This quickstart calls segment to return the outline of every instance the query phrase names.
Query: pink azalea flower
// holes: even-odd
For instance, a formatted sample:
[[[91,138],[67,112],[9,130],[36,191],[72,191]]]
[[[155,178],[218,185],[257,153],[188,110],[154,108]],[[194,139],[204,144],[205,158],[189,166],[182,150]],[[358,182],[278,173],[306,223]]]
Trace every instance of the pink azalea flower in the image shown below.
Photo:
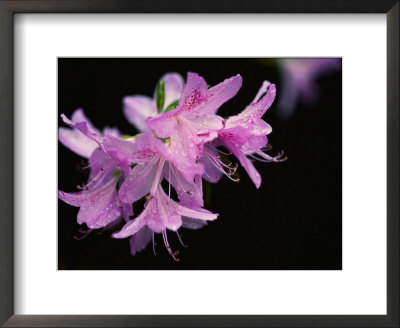
[[[207,146],[204,155],[201,160],[205,168],[205,173],[204,177],[211,181],[217,181],[223,173],[229,177],[234,173],[235,169],[221,161],[218,155],[218,151],[215,146],[222,145],[228,149],[239,161],[258,189],[261,184],[261,177],[251,161],[247,156],[265,162],[278,162],[286,159],[282,157],[283,153],[272,158],[261,150],[266,147],[268,143],[267,135],[273,131],[270,125],[263,120],[261,118],[274,101],[276,93],[275,85],[265,81],[252,102],[239,114],[228,118],[223,129],[218,132],[218,142]]]
[[[141,241],[135,240],[132,241],[140,243],[139,247],[135,245],[136,248],[142,248],[144,243],[149,241],[149,230],[153,232],[162,234],[164,243],[170,255],[176,260],[178,260],[176,257],[177,253],[172,251],[167,239],[167,230],[177,231],[182,225],[182,217],[188,217],[194,219],[206,221],[215,220],[218,215],[211,213],[206,210],[194,210],[177,203],[167,196],[161,186],[159,184],[152,196],[149,200],[143,212],[136,218],[125,225],[121,231],[113,234],[113,238],[125,238],[141,232],[140,238],[145,239]]]
[[[120,202],[117,192],[116,187],[119,180],[119,175],[115,176],[113,174],[119,170],[117,163],[104,151],[103,138],[100,133],[87,119],[84,114],[82,109],[78,109],[73,113],[71,121],[62,114],[63,120],[74,129],[59,128],[59,140],[65,145],[73,151],[84,157],[89,157],[89,163],[88,168],[91,169],[88,183],[83,186],[77,186],[80,192],[70,193],[59,191],[59,198],[70,205],[80,207],[77,220],[79,224],[86,223],[89,229],[96,229],[105,227],[122,216],[127,220],[132,214],[132,208]],[[105,132],[115,135],[120,134],[114,129],[105,129]]]
[[[106,227],[107,225],[123,216],[127,219],[132,213],[132,207],[128,207],[119,200],[116,186],[119,180],[119,176],[112,173],[118,172],[118,168],[116,164],[108,155],[98,148],[96,148],[89,159],[89,167],[92,166],[88,183],[82,187],[78,186],[79,192],[70,193],[59,191],[59,198],[70,205],[80,207],[77,220],[79,224],[86,223],[89,229],[96,229]]]
[[[217,131],[223,128],[224,122],[223,118],[215,114],[217,110],[221,105],[234,96],[241,87],[242,79],[240,75],[236,75],[209,89],[205,80],[197,74],[188,72],[187,80],[182,92],[178,105],[174,110],[167,112],[146,120],[147,126],[155,132],[160,138],[171,138],[171,149],[174,154],[179,154],[194,161],[201,157],[204,143],[215,139],[218,135]]]
[[[169,183],[169,191],[167,196],[170,201],[166,206],[185,206],[186,209],[202,213],[210,213],[201,208],[203,204],[201,176],[203,172],[202,166],[190,161],[186,158],[171,153],[168,148],[169,142],[164,143],[163,141],[155,137],[149,131],[131,140],[122,140],[114,137],[106,136],[104,140],[105,149],[110,153],[110,149],[119,154],[119,160],[123,162],[131,162],[137,163],[130,171],[120,188],[119,193],[120,200],[127,203],[132,203],[147,195],[149,203],[153,198],[157,198],[160,188],[160,184],[164,177]],[[144,249],[153,237],[154,241],[154,232],[159,233],[158,229],[154,230],[151,221],[147,226],[142,228],[134,234],[131,234],[130,246],[132,256]],[[195,222],[202,220],[202,217],[192,219],[184,217],[182,226],[194,229],[203,226],[205,222]],[[179,205],[170,198],[171,185],[173,186],[181,202]],[[162,232],[168,251],[176,259],[175,254],[172,254],[166,238],[166,231]],[[173,210],[167,207],[166,212]],[[128,224],[132,224],[131,220]]]
[[[109,182],[96,188],[75,193],[66,193],[59,190],[59,196],[61,200],[73,206],[81,207],[78,214],[78,223],[81,224],[86,223],[90,229],[95,229],[105,227],[110,223],[121,217],[120,203],[117,196],[116,187],[118,180],[117,178],[112,178]]]
[[[140,135],[132,141],[123,140],[110,136],[106,136],[104,143],[106,151],[110,152],[110,149],[119,154],[119,163],[136,163],[134,167],[129,169],[119,191],[119,198],[126,203],[132,203],[149,194],[153,197],[157,187],[161,183],[164,177],[173,186],[179,197],[192,206],[202,206],[202,198],[201,189],[196,182],[203,172],[203,166],[173,153],[169,149],[169,142],[164,143],[162,140],[153,136],[151,132],[147,132]],[[126,167],[126,165],[119,165]]]

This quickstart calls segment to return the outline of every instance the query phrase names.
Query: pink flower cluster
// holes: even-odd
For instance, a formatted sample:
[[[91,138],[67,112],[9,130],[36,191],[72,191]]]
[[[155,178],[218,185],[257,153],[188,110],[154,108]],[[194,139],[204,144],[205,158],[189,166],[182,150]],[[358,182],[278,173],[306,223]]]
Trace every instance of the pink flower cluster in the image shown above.
[[[235,181],[236,166],[223,160],[221,147],[235,156],[258,188],[261,183],[261,177],[252,163],[252,159],[268,162],[283,161],[282,154],[272,157],[263,152],[268,145],[267,135],[273,130],[261,117],[274,101],[276,92],[275,85],[265,81],[252,102],[239,114],[225,119],[216,114],[220,106],[235,95],[242,85],[242,77],[238,74],[213,87],[209,87],[203,77],[189,71],[186,81],[177,73],[169,73],[163,76],[157,85],[153,98],[141,95],[129,96],[123,99],[125,117],[141,132],[134,136],[121,135],[116,129],[97,130],[85,116],[82,109],[75,110],[70,120],[62,114],[62,119],[70,128],[59,127],[59,139],[61,143],[76,153],[88,159],[90,174],[88,184],[78,187],[81,191],[73,193],[59,191],[59,198],[72,206],[80,207],[77,219],[79,224],[85,223],[91,230],[105,227],[121,218],[127,222],[120,231],[113,233],[114,238],[130,238],[132,256],[144,249],[152,239],[154,249],[154,233],[161,234],[169,254],[177,261],[177,252],[172,251],[168,241],[167,230],[177,232],[180,227],[198,229],[219,216],[204,209],[202,179],[215,183],[224,175]],[[133,218],[132,204],[145,197],[146,202],[143,211]],[[171,186],[176,191],[177,199],[171,195]]]

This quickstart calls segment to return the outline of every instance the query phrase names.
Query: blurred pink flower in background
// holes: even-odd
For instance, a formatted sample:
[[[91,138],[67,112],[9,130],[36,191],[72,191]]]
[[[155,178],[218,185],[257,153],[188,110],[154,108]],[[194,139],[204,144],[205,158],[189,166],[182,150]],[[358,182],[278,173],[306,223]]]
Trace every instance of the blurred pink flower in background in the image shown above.
[[[300,58],[296,59],[281,59],[278,61],[280,69],[282,82],[281,89],[281,93],[279,98],[277,115],[282,119],[289,119],[293,114],[298,102],[302,102],[306,106],[311,107],[315,106],[319,98],[319,89],[316,80],[319,78],[332,73],[341,69],[341,58]]]

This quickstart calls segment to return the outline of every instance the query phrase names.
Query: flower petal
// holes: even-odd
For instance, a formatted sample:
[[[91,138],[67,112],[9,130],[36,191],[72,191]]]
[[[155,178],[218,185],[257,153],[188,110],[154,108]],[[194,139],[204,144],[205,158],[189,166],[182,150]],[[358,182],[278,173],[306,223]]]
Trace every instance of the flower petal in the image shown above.
[[[245,143],[241,146],[242,150],[246,153],[252,153],[257,151],[262,148],[266,147],[268,143],[268,141],[267,137],[263,135],[260,135],[256,136],[256,135],[248,138]]]
[[[60,126],[58,136],[59,140],[63,145],[82,157],[89,158],[93,151],[98,147],[97,143],[87,137],[79,131],[66,128]]]
[[[93,132],[100,133],[100,131],[94,127],[94,126],[90,120],[86,117],[82,108],[78,108],[78,109],[74,111],[71,117],[71,121],[75,122],[73,123],[86,122],[87,124],[89,129]]]
[[[264,136],[269,134],[272,132],[272,128],[268,123],[261,119],[259,119],[254,125],[252,129],[252,133],[253,135]]]
[[[179,229],[182,223],[182,219],[180,214],[178,210],[179,209],[178,204],[167,196],[160,185],[155,196],[155,201],[152,205],[158,209],[152,213],[152,219],[148,221],[148,227],[154,231],[159,233],[166,229],[169,229],[175,231]]]
[[[144,250],[151,240],[152,238],[152,231],[146,226],[145,226],[130,238],[130,251],[132,256],[136,255],[136,253],[141,251]]]
[[[121,134],[117,128],[113,128],[106,126],[103,130],[103,135],[110,135],[116,137],[121,137]]]
[[[200,209],[196,209],[196,210],[185,207],[178,204],[179,208],[179,211],[182,216],[189,217],[189,218],[202,220],[211,221],[217,219],[218,215],[210,212],[202,208]]]
[[[170,137],[172,133],[175,129],[176,125],[177,122],[175,118],[171,117],[170,118],[170,113],[174,112],[172,111],[170,112],[165,113],[158,115],[158,116],[147,119],[145,122],[148,128],[152,130],[156,133],[158,137],[165,138]]]
[[[89,190],[85,190],[78,192],[73,193],[69,193],[61,191],[58,192],[59,198],[70,205],[78,207],[83,205],[86,206],[95,206],[99,202],[98,199],[103,197],[107,198],[116,186],[117,179],[111,180],[100,188],[94,188]]]
[[[240,125],[238,125],[228,128],[224,128],[223,130],[219,131],[218,135],[219,139],[223,141],[224,142],[228,142],[237,146],[244,144],[248,139],[249,137],[253,135],[253,131],[252,127],[244,127]]]
[[[146,225],[153,231],[159,233],[165,230],[168,225],[176,226],[180,224],[180,217],[175,209],[174,202],[167,197],[160,186],[159,186],[154,196],[148,202],[141,214],[136,218],[126,224],[121,231],[113,235],[114,238],[124,238],[135,234]],[[164,199],[160,199],[160,196],[165,196],[168,200]],[[163,195],[159,194],[163,193]]]
[[[177,169],[170,163],[164,167],[164,176],[174,188],[177,193],[182,205],[187,206],[193,208],[204,207],[203,196],[202,183],[201,176],[197,175],[194,179],[188,180],[185,177],[182,172]]]
[[[132,169],[130,173],[122,184],[119,191],[119,196],[122,202],[128,203],[132,203],[140,199],[149,193],[154,181],[159,161],[155,161],[144,165],[138,164]]]
[[[208,115],[196,116],[189,116],[185,117],[185,119],[190,125],[193,130],[199,135],[204,134],[210,131],[216,131],[220,130],[224,127],[225,121],[223,118],[217,115],[211,114],[206,114]]]
[[[187,217],[183,217],[182,220],[182,227],[185,228],[195,230],[199,229],[207,225],[207,221],[203,220],[193,219]]]
[[[121,203],[122,207],[122,216],[126,222],[129,222],[129,218],[134,215],[133,208],[131,203]]]
[[[250,127],[257,123],[258,121],[272,104],[275,98],[276,94],[276,89],[275,85],[265,81],[251,104],[247,108],[237,115],[231,117],[226,121],[225,128],[228,129],[239,125],[245,127],[245,128]]]
[[[143,164],[153,160],[155,156],[159,156],[160,155],[167,159],[171,156],[170,155],[166,146],[163,141],[153,136],[152,132],[145,132],[137,137],[133,144],[134,146],[132,154],[132,160],[137,163]]]
[[[174,128],[170,135],[171,141],[170,148],[172,153],[176,156],[184,157],[187,160],[196,161],[200,157],[202,153],[202,149],[201,140],[194,130],[193,131],[188,123],[178,122],[175,129]]]
[[[59,198],[70,205],[80,207],[80,210],[78,214],[78,224],[86,223],[90,229],[94,229],[104,227],[121,216],[121,212],[119,206],[119,202],[116,191],[117,178],[112,180],[100,187],[75,193],[66,193],[59,190]]]
[[[138,217],[130,221],[126,224],[124,226],[120,231],[113,234],[112,235],[113,238],[125,238],[131,236],[135,234],[139,231],[145,226],[147,218],[146,215],[146,208]]]
[[[84,121],[75,122],[71,120],[70,120],[63,114],[61,114],[61,118],[62,118],[64,122],[72,128],[74,128],[78,130],[90,139],[96,142],[99,146],[103,148],[102,142],[102,138],[99,132],[96,130],[91,129],[91,125],[90,122]]]
[[[81,206],[78,215],[77,220],[78,224],[86,223],[90,229],[96,229],[104,227],[121,217],[121,211],[119,206],[119,202],[116,190],[114,190],[112,194],[110,192],[111,198],[109,199],[105,198],[94,207]]]
[[[117,165],[114,163],[109,155],[99,148],[96,148],[93,152],[89,158],[88,165],[90,168],[89,182],[97,176],[97,175],[101,174],[100,179],[98,178],[96,179],[96,183],[92,185],[97,187],[106,183],[111,179],[113,179],[112,175],[117,169]],[[90,190],[93,187],[89,187]]]
[[[196,73],[188,72],[187,77],[186,83],[182,91],[181,100],[180,98],[179,104],[175,113],[179,115],[184,112],[188,112],[194,109],[207,101],[207,95],[208,91],[207,87],[207,83],[204,78],[200,76]]]
[[[209,98],[204,106],[202,106],[201,111],[204,114],[214,114],[219,108],[223,104],[234,96],[235,96],[238,91],[242,85],[242,78],[240,74],[236,74],[238,75],[231,77],[227,79],[215,86],[209,89],[208,92]]]
[[[110,156],[119,166],[124,172],[127,176],[129,174],[131,169],[130,166],[133,161],[133,154],[135,150],[135,146],[133,142],[125,140],[115,137],[111,135],[106,135],[103,140],[103,144],[105,149]]]
[[[78,130],[61,127],[59,129],[59,141],[65,146],[82,157],[89,158],[93,151],[97,147],[97,143],[95,141],[88,137]],[[97,129],[93,125],[90,121],[85,115],[83,109],[79,108],[72,113],[71,122],[76,123],[81,122],[85,122],[90,130],[94,132],[99,133]]]
[[[184,157],[179,153],[175,153],[169,158],[169,162],[174,171],[179,171],[179,172],[183,177],[185,179],[188,181],[193,181],[194,177],[198,175],[202,175],[204,171],[203,166],[202,164],[196,162],[189,159],[190,158]]]
[[[157,115],[157,110],[156,105],[154,100],[149,97],[140,95],[133,96],[128,96],[123,99],[123,110],[126,117],[128,121],[132,124],[141,132],[149,130],[145,122],[146,119]]]

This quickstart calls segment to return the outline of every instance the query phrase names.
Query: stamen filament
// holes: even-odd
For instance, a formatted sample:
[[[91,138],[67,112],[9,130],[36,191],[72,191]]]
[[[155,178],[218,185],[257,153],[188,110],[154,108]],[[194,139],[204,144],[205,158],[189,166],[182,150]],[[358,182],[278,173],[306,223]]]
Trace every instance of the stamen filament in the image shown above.
[[[157,253],[155,249],[156,243],[155,244],[154,232],[152,232],[152,240],[153,252],[156,257],[157,255]]]
[[[225,175],[230,179],[236,182],[240,180],[232,177],[232,176],[236,171],[238,167],[238,164],[235,165],[235,167],[231,167],[232,163],[226,164],[221,161],[220,156],[215,156],[209,151],[205,151],[206,155],[219,171]],[[224,168],[228,169],[228,171],[227,172]]]
[[[174,252],[172,250],[168,242],[167,235],[167,234],[166,230],[163,230],[162,233],[163,238],[164,242],[165,245],[168,251],[168,252],[177,263],[179,260],[179,258],[176,258],[176,256],[179,252],[178,251]]]
[[[111,160],[107,162],[106,167],[107,168],[101,168],[94,178],[85,185],[81,186],[77,186],[78,189],[83,190],[87,190],[90,185],[94,184],[99,181],[99,179],[103,176],[105,171],[106,171],[113,165],[113,161]]]
[[[171,190],[170,175],[171,177],[171,163],[168,163],[168,169],[169,167],[168,176],[168,198],[170,198]]]
[[[100,159],[98,159],[92,163],[89,164],[89,161],[88,164],[88,165],[82,167],[83,170],[86,169],[90,168],[91,166],[97,163]]]
[[[229,156],[233,154],[230,152],[228,153],[224,152],[221,150],[217,148],[215,149],[220,153],[225,154],[223,155]]]
[[[284,155],[283,151],[279,152],[276,156],[273,157],[264,153],[263,151],[259,150],[258,151],[252,154],[248,154],[246,155],[258,161],[263,162],[281,162],[287,160],[287,159],[286,155],[283,159],[282,156]],[[259,157],[257,156],[261,156],[261,158]]]
[[[152,187],[150,191],[150,195],[153,196],[154,196],[155,192],[160,181],[160,179],[163,169],[165,161],[165,159],[161,157],[160,158],[160,159],[156,173],[156,175],[155,175]]]
[[[188,246],[185,244],[184,244],[178,231],[176,231],[176,233],[178,237],[179,241],[183,247],[187,248]]]
[[[94,229],[90,229],[85,232],[83,232],[83,235],[79,237],[78,236],[74,236],[74,239],[77,240],[82,240],[86,238],[93,230]]]

